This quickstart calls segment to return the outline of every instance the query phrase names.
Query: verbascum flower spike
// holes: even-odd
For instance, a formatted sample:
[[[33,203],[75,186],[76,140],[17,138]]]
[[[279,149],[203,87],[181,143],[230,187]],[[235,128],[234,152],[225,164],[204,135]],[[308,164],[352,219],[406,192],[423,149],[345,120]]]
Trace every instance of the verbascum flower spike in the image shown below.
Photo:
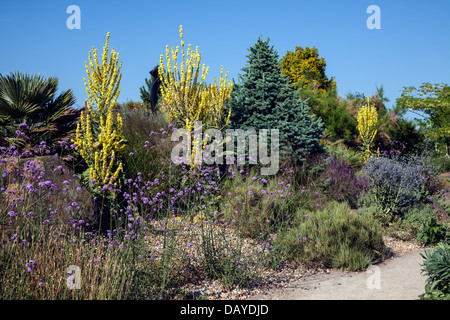
[[[79,152],[89,167],[89,177],[97,183],[109,183],[112,171],[117,178],[118,172],[122,170],[122,164],[120,160],[120,155],[125,146],[125,141],[122,132],[123,123],[119,112],[115,117],[112,110],[120,93],[120,83],[122,75],[120,71],[122,66],[122,61],[119,65],[119,54],[113,48],[109,58],[109,41],[110,35],[108,32],[101,59],[101,63],[99,63],[97,51],[95,48],[89,54],[89,63],[85,62],[87,77],[84,81],[88,98],[86,102],[87,110],[86,114],[81,113],[80,122],[77,128],[75,140],[77,144],[76,150]]]

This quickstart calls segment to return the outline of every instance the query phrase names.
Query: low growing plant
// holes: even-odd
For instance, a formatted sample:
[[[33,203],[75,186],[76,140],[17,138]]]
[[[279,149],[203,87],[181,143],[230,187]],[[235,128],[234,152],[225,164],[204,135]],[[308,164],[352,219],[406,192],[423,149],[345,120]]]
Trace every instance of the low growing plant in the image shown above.
[[[425,288],[425,293],[419,296],[422,300],[450,300],[450,246],[448,243],[440,242],[434,250],[426,250],[424,254],[420,254],[424,260],[422,267],[422,274],[427,276]]]
[[[313,213],[299,208],[295,214],[289,232],[279,238],[280,246],[287,258],[311,266],[330,267],[354,271],[363,270],[371,264],[382,260],[385,256],[387,251],[383,241],[383,230],[379,222],[370,215],[355,214],[346,203],[331,202],[328,208]]]
[[[423,156],[393,157],[370,157],[363,169],[363,171],[371,181],[372,193],[377,203],[382,207],[384,214],[388,217],[392,217],[392,213],[400,207],[425,198],[429,193],[432,187],[433,182],[437,175],[437,168],[430,163],[428,158]]]
[[[433,216],[417,235],[417,237],[423,245],[428,246],[433,246],[447,239],[447,229],[443,225],[438,223]]]

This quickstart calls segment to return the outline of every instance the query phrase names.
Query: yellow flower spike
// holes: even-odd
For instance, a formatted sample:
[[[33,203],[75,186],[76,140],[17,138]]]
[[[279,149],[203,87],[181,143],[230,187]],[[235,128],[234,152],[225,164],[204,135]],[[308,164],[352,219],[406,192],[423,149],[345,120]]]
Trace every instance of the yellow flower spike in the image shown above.
[[[85,62],[87,77],[84,81],[88,98],[86,102],[88,113],[81,112],[80,122],[77,128],[75,140],[78,145],[77,150],[89,166],[89,177],[97,183],[104,183],[110,181],[111,172],[118,172],[123,169],[120,161],[117,157],[126,145],[122,133],[123,121],[119,113],[114,117],[112,110],[120,93],[120,83],[122,75],[120,71],[122,66],[122,61],[119,65],[119,54],[112,48],[111,55],[108,60],[109,38],[108,32],[100,63],[98,59],[98,54],[95,48],[89,54],[89,62]],[[94,135],[92,128],[93,123],[98,127],[98,134]]]
[[[377,132],[376,126],[378,119],[378,115],[375,106],[370,104],[370,100],[371,99],[367,98],[367,104],[361,107],[358,113],[357,118],[358,125],[357,126],[362,142],[363,157],[363,161],[366,162],[371,155],[371,151],[370,149]]]
[[[191,132],[195,121],[201,121],[205,127],[213,127],[220,128],[223,110],[230,97],[232,88],[231,81],[227,83],[227,73],[224,74],[222,65],[219,83],[215,78],[215,84],[209,86],[205,84],[206,78],[210,68],[201,63],[201,56],[197,45],[194,50],[189,43],[185,49],[183,30],[180,25],[180,39],[181,45],[176,47],[176,50],[172,49],[169,54],[168,46],[166,46],[166,62],[164,62],[164,55],[160,55],[159,73],[161,78],[161,92],[160,107],[166,114],[167,119],[176,126],[185,128]],[[224,128],[229,122],[230,113],[228,112],[226,119]],[[180,49],[182,58],[178,60],[178,56]],[[191,157],[194,158],[194,152]]]

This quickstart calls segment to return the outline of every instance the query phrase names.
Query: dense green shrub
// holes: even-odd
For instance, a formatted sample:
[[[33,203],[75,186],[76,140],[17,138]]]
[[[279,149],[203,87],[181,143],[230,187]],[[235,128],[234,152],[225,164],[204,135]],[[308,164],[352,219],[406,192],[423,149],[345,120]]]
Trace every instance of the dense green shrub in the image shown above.
[[[433,216],[435,212],[431,204],[419,203],[415,203],[410,206],[405,210],[402,213],[394,224],[394,228],[397,229],[396,232],[398,235],[403,234],[405,239],[411,239],[416,238],[417,235],[422,229],[430,220]]]
[[[357,150],[346,147],[343,143],[331,143],[326,146],[326,150],[331,154],[341,161],[348,165],[353,167],[356,169],[361,169],[362,163],[362,156],[361,152],[357,151]]]
[[[313,213],[300,209],[296,211],[291,230],[286,234],[279,237],[280,246],[288,258],[312,266],[318,266],[338,268],[352,271],[363,270],[371,264],[383,259],[386,254],[386,248],[383,241],[381,225],[372,216],[353,213],[347,203],[331,202],[328,208]]]
[[[320,93],[310,86],[298,90],[299,98],[307,103],[311,110],[315,115],[323,120],[326,129],[324,135],[328,141],[341,141],[347,145],[353,145],[355,137],[358,135],[357,130],[357,122],[355,117],[351,114],[346,102],[341,99],[337,94],[337,91],[335,87],[329,88],[324,93]]]
[[[425,289],[425,293],[420,296],[421,299],[436,300],[450,300],[450,244],[440,242],[434,250],[426,250],[425,253],[420,255],[424,258],[422,273],[427,277]]]
[[[438,223],[434,217],[429,220],[427,224],[423,226],[422,230],[417,234],[417,238],[425,245],[429,245],[433,246],[440,242],[445,240],[447,237],[447,229],[443,225]]]
[[[439,167],[440,168],[440,172],[443,173],[450,172],[450,157],[440,154],[442,155],[435,155],[432,159],[433,164]]]

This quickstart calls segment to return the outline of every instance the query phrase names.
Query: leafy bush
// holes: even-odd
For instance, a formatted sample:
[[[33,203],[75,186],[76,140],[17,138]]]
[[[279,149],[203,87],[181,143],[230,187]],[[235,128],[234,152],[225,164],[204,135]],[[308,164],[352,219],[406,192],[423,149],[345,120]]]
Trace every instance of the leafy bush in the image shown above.
[[[435,156],[434,156],[432,161],[434,164],[440,168],[440,172],[443,173],[450,172],[450,157],[448,157],[445,155],[437,155]]]
[[[435,217],[431,218],[427,224],[423,226],[422,231],[417,234],[417,238],[425,245],[429,245],[433,246],[447,238],[447,231],[442,224],[437,223]]]
[[[338,268],[354,271],[363,270],[373,263],[379,261],[385,257],[386,251],[382,236],[382,228],[379,222],[371,216],[352,213],[350,207],[345,203],[331,202],[328,208],[312,213],[301,208],[297,210],[291,224],[292,228],[284,235],[279,237],[280,246],[288,258],[308,265]]]
[[[425,293],[420,296],[421,299],[434,300],[450,300],[450,245],[441,241],[433,251],[427,250],[421,255],[424,259],[422,274],[428,277],[426,281]]]
[[[433,216],[435,212],[431,204],[419,203],[414,203],[403,211],[401,215],[400,215],[394,219],[394,223],[391,226],[391,233],[398,238],[405,240],[410,240],[418,237],[416,236],[430,220]]]
[[[371,182],[372,186],[372,192],[376,200],[381,206],[385,215],[389,217],[393,211],[400,207],[424,198],[432,190],[433,184],[437,174],[437,168],[430,163],[429,158],[423,156],[391,157],[383,157],[371,157],[367,162],[363,168],[363,172],[367,175]]]

